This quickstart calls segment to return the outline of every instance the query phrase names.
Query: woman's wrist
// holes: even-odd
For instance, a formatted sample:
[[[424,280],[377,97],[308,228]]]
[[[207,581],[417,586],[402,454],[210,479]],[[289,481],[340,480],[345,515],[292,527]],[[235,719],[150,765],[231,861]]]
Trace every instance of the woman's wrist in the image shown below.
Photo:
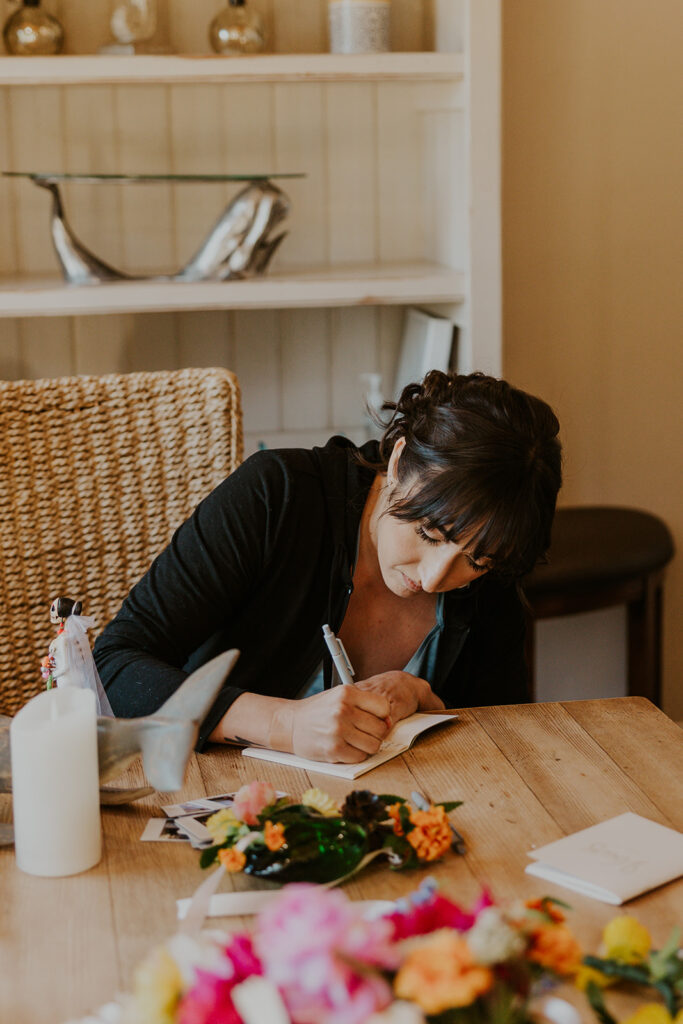
[[[292,743],[294,712],[293,701],[281,698],[270,697],[246,692],[240,695],[233,703],[210,735],[210,741],[259,745],[286,752],[292,752]]]
[[[294,702],[290,700],[280,700],[273,711],[268,732],[267,746],[271,749],[288,753],[293,752],[294,706]]]

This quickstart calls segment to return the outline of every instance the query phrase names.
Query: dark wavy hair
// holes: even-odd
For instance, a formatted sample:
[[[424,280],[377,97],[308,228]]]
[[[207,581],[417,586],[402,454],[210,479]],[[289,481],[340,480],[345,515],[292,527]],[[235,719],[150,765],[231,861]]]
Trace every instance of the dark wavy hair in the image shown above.
[[[490,558],[493,573],[517,579],[531,571],[548,549],[557,496],[562,482],[562,456],[557,417],[547,404],[501,380],[479,373],[461,375],[433,370],[421,382],[406,386],[397,403],[385,403],[383,410],[390,413],[380,444],[380,461],[371,467],[385,472],[395,444],[402,437],[406,442],[397,465],[398,482],[408,487],[407,493],[389,506],[388,513],[403,521],[422,521],[428,529],[440,531],[447,540],[468,539],[473,559]]]

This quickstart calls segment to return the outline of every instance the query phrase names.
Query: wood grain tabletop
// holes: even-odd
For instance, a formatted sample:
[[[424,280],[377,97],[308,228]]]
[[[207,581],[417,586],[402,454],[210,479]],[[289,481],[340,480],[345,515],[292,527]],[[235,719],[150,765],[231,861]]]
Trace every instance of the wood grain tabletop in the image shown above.
[[[242,757],[239,749],[216,746],[190,760],[183,790],[175,794],[156,794],[132,805],[102,810],[104,856],[98,866],[81,875],[59,879],[34,878],[17,870],[12,848],[0,850],[0,1021],[16,1024],[58,1024],[91,1011],[129,987],[135,964],[176,929],[176,899],[190,896],[203,879],[196,851],[183,844],[140,843],[140,836],[149,817],[161,817],[160,805],[233,790],[258,777],[295,796],[314,784],[340,799],[354,787],[406,795],[418,788],[434,800],[461,799],[465,803],[450,816],[468,844],[465,856],[448,855],[428,870],[446,894],[467,905],[487,886],[498,900],[554,894],[573,906],[568,921],[586,950],[596,951],[601,930],[617,909],[523,874],[529,850],[628,810],[683,831],[683,730],[644,698],[616,699],[465,709],[454,727],[423,736],[409,752],[353,782]],[[656,946],[663,943],[674,925],[683,921],[683,878],[630,902],[626,908],[650,928]],[[350,898],[394,899],[415,889],[427,871],[396,872],[375,864],[343,886]],[[229,876],[222,887],[253,888],[267,885],[244,876]],[[138,763],[115,783],[138,786],[145,781]],[[11,798],[0,796],[0,821],[11,821]],[[214,927],[240,928],[249,922],[235,918],[211,921]],[[568,994],[579,1007],[583,996]]]

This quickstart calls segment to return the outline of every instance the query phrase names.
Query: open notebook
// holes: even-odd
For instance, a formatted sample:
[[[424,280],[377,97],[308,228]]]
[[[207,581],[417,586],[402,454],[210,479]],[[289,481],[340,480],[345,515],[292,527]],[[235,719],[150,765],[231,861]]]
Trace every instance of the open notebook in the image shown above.
[[[525,872],[606,903],[619,905],[683,874],[683,834],[631,812],[627,812],[529,852],[535,862],[526,867]]]
[[[457,721],[457,715],[441,714],[415,713],[397,723],[388,734],[379,751],[362,762],[352,764],[332,763],[314,761],[291,754],[258,747],[247,747],[242,751],[243,755],[349,779],[354,779],[404,752],[409,749],[420,734],[438,725]]]

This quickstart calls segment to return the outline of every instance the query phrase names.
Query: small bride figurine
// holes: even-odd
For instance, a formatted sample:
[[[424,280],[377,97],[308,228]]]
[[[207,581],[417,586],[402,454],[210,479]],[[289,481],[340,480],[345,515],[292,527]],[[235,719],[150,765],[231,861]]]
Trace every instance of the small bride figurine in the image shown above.
[[[59,627],[56,635],[49,645],[48,653],[41,663],[41,673],[47,688],[70,686],[94,690],[96,698],[98,715],[113,716],[112,710],[96,669],[86,631],[95,626],[93,617],[81,616],[82,602],[60,597],[53,602],[50,608],[50,621]]]

